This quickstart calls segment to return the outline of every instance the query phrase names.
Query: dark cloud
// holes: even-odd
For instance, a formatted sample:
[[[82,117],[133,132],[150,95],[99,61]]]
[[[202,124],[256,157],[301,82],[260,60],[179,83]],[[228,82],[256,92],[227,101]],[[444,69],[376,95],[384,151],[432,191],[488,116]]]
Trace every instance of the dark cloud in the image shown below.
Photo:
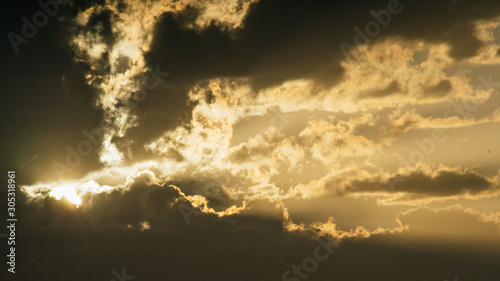
[[[451,82],[447,79],[440,81],[438,84],[428,87],[424,89],[424,96],[429,96],[440,97],[444,96],[450,92],[453,88]]]
[[[151,178],[144,174],[128,184],[128,189],[84,198],[84,204],[77,208],[67,202],[46,197],[36,201],[27,201],[22,193],[18,193],[19,215],[24,220],[18,224],[16,280],[32,280],[49,275],[51,280],[66,280],[111,279],[113,269],[119,272],[125,266],[127,274],[145,280],[235,280],[282,280],[282,274],[294,265],[301,265],[306,258],[313,256],[315,248],[321,245],[303,232],[288,232],[283,229],[283,209],[271,201],[255,201],[239,214],[220,218],[214,215],[201,213],[191,215],[191,224],[186,224],[177,208],[179,204],[189,204],[175,187],[151,183]],[[318,269],[310,274],[308,280],[368,280],[372,278],[380,280],[439,280],[455,276],[470,280],[483,280],[494,281],[490,277],[498,275],[499,243],[493,243],[486,246],[478,241],[476,236],[465,236],[466,241],[452,240],[437,242],[427,239],[436,235],[432,231],[420,236],[424,221],[431,222],[432,229],[447,233],[455,231],[481,234],[485,229],[490,238],[494,237],[495,224],[480,221],[478,214],[469,214],[460,209],[435,212],[428,210],[410,211],[398,217],[403,224],[410,224],[409,230],[400,234],[375,235],[369,238],[345,239],[325,261],[318,263]],[[150,222],[151,229],[141,231],[140,223],[144,220]],[[320,248],[320,254],[327,254],[326,250]]]
[[[234,205],[242,205],[242,200],[240,199],[232,198],[231,194],[225,187],[223,183],[220,179],[211,177],[197,175],[196,177],[180,179],[175,179],[169,182],[169,183],[179,187],[185,195],[199,195],[203,196],[207,199],[208,203],[208,207],[213,208],[217,211],[222,211]]]
[[[435,196],[442,197],[457,195],[465,195],[469,194],[474,195],[486,191],[495,189],[494,184],[487,178],[474,172],[466,171],[462,172],[456,171],[439,171],[434,175],[430,175],[421,171],[415,171],[406,175],[396,175],[388,180],[384,180],[380,178],[376,178],[361,180],[354,180],[345,187],[345,191],[349,193],[354,192],[408,192],[413,198],[426,197],[431,197]]]
[[[154,89],[148,91],[144,100],[136,103],[138,105],[132,111],[138,118],[139,126],[133,127],[128,130],[125,136],[121,137],[114,137],[113,141],[117,146],[120,151],[127,151],[131,152],[125,158],[125,163],[133,163],[145,160],[165,158],[164,157],[144,149],[144,145],[159,137],[166,131],[172,130],[179,126],[184,126],[189,129],[188,123],[192,117],[191,113],[194,103],[189,101],[188,94],[189,88],[185,85],[172,82],[170,75]],[[173,149],[168,152],[167,157],[175,161],[184,161],[184,156],[177,150]],[[160,65],[160,70],[166,72],[171,69]]]
[[[104,229],[109,228],[141,230],[146,222],[150,230],[164,230],[173,231],[193,227],[207,228],[221,219],[215,214],[202,212],[187,199],[181,189],[173,185],[166,183],[161,184],[155,183],[150,173],[143,173],[135,176],[122,188],[107,192],[92,194],[88,193],[82,196],[82,203],[78,208],[64,198],[60,200],[41,194],[37,199],[27,200],[21,192],[19,203],[25,227],[49,229],[55,228],[74,229]],[[283,232],[283,208],[275,203],[263,201],[254,201],[249,203],[246,209],[235,215],[227,215],[222,220],[245,225],[252,226],[255,220],[261,220],[266,221],[267,226],[274,231]],[[229,201],[227,191],[208,182],[203,183],[201,179],[197,181],[178,181],[188,195],[200,195],[208,200],[214,200],[214,205],[223,200]],[[237,205],[241,206],[242,201],[230,201]],[[184,218],[188,218],[189,224]]]
[[[398,82],[394,80],[386,87],[382,89],[376,90],[371,91],[360,95],[360,97],[367,98],[365,97],[370,97],[379,98],[389,96],[395,94],[401,93],[402,91],[401,86]]]
[[[286,232],[283,228],[283,208],[275,203],[264,201],[252,201],[246,209],[237,214],[220,218],[216,215],[202,212],[189,213],[189,224],[185,221],[180,206],[190,211],[196,210],[175,186],[153,184],[147,173],[132,180],[125,189],[82,197],[82,206],[78,208],[64,199],[60,200],[43,196],[33,201],[28,200],[23,193],[17,193],[18,216],[24,218],[17,230],[17,267],[16,280],[31,280],[37,276],[50,276],[54,280],[64,280],[70,276],[75,280],[102,279],[112,279],[111,270],[115,268],[119,271],[124,266],[130,269],[129,273],[148,280],[167,277],[172,280],[204,278],[208,280],[237,278],[247,280],[268,276],[278,276],[287,266],[290,255],[298,259],[313,246],[314,240],[303,234]],[[6,188],[2,185],[1,194],[5,195]],[[144,229],[144,222],[148,223],[149,229]],[[268,262],[275,261],[272,267]],[[295,245],[291,252],[290,245]],[[6,270],[3,263],[1,269]]]
[[[345,59],[339,46],[342,41],[352,45],[356,34],[354,27],[358,26],[363,30],[365,24],[374,19],[370,12],[387,8],[388,1],[352,1],[348,3],[327,1],[264,1],[256,3],[244,22],[244,28],[232,32],[220,30],[214,26],[201,30],[189,30],[184,26],[195,19],[192,12],[185,12],[177,15],[165,14],[156,30],[152,50],[148,58],[151,63],[164,62],[172,68],[173,76],[177,80],[198,80],[221,76],[251,77],[255,87],[260,88],[278,84],[287,80],[302,78],[311,78],[324,85],[333,85],[344,74],[339,62]],[[400,14],[392,15],[390,23],[370,42],[391,37],[401,37],[411,40],[424,40],[436,43],[448,43],[451,47],[450,55],[455,58],[463,58],[473,56],[482,44],[474,37],[473,20],[486,19],[499,15],[500,7],[496,1],[486,1],[482,6],[473,1],[438,1],[425,1],[411,2],[401,1],[402,10]]]

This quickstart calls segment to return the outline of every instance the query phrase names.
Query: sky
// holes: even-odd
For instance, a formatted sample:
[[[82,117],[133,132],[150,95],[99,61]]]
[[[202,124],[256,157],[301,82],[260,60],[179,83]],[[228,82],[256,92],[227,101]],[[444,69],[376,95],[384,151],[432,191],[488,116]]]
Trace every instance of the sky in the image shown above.
[[[356,0],[350,1],[290,0],[59,0],[23,1],[6,0],[2,9],[0,86],[1,160],[1,218],[0,243],[2,280],[215,280],[282,281],[323,280],[495,281],[500,279],[500,28],[500,2],[491,0]],[[15,171],[16,199],[15,273],[9,272],[8,216],[9,171]]]

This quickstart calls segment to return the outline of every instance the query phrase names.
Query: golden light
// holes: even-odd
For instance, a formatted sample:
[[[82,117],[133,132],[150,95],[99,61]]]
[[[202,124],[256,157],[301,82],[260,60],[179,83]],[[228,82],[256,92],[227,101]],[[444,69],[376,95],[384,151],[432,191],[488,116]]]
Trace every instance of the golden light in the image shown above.
[[[59,200],[63,197],[64,197],[70,202],[74,204],[78,207],[82,202],[80,198],[74,189],[70,186],[62,186],[55,188],[48,194],[51,196]]]

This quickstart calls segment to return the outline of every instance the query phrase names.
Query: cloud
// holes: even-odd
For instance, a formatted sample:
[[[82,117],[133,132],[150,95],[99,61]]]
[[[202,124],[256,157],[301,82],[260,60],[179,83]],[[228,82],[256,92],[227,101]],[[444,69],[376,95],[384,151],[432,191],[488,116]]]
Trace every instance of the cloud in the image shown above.
[[[89,83],[99,90],[99,98],[96,102],[97,106],[105,112],[105,120],[108,125],[103,131],[103,138],[100,155],[100,161],[106,165],[117,165],[123,163],[127,158],[123,150],[130,152],[130,142],[122,141],[117,145],[117,139],[123,138],[130,129],[138,126],[138,111],[133,111],[139,101],[143,101],[151,90],[155,90],[169,73],[160,70],[160,63],[153,67],[147,67],[144,55],[149,51],[158,17],[165,13],[174,13],[194,9],[195,16],[193,24],[184,24],[191,29],[202,30],[213,23],[223,29],[232,29],[241,27],[241,23],[253,1],[124,1],[110,1],[100,4],[96,4],[80,12],[74,20],[75,26],[75,33],[72,41],[76,54],[76,60],[84,62],[90,66],[90,70],[86,77]],[[186,98],[180,97],[175,103],[185,103]],[[148,71],[156,81],[148,82],[152,78],[145,75]]]
[[[373,19],[369,12],[386,8],[388,1],[357,1],[355,5],[326,3],[319,1],[311,1],[306,4],[299,1],[259,1],[250,9],[244,21],[244,28],[229,35],[236,40],[227,39],[227,35],[215,29],[208,28],[200,33],[200,41],[193,40],[194,33],[177,31],[175,20],[166,15],[159,26],[152,50],[151,61],[155,61],[159,58],[183,70],[176,75],[182,77],[189,73],[191,77],[206,79],[216,76],[227,76],[251,77],[255,86],[262,88],[301,78],[311,78],[323,85],[333,86],[343,74],[340,62],[345,59],[339,45],[343,41],[351,44],[356,33],[354,27],[359,26],[362,30],[365,24]],[[375,43],[382,42],[388,38],[403,38],[409,41],[424,41],[434,44],[449,44],[451,57],[459,59],[473,56],[483,44],[476,38],[474,22],[479,19],[490,19],[499,14],[497,4],[491,4],[489,8],[469,9],[474,3],[466,1],[456,5],[450,2],[443,2],[437,7],[429,8],[430,2],[401,3],[404,9],[401,14],[393,15],[391,24],[382,31],[378,37],[371,39]],[[430,27],[424,32],[412,25],[416,19]],[[209,46],[218,46],[202,51],[195,47],[199,43]],[[160,51],[164,54],[164,45],[168,48],[167,53],[176,54],[177,58],[172,55],[160,55]],[[464,16],[457,17],[457,11],[461,12]],[[181,15],[187,21],[190,15]],[[244,52],[246,56],[235,56]],[[309,22],[317,22],[313,27]],[[189,49],[190,55],[185,54]],[[274,11],[281,11],[279,15]],[[229,65],[228,60],[234,62]]]
[[[368,230],[361,226],[351,231],[339,230],[332,218],[327,221],[303,225],[293,225],[280,201],[266,200],[252,200],[236,213],[220,216],[197,208],[199,213],[190,215],[190,224],[186,225],[177,207],[183,203],[190,206],[190,199],[174,186],[158,184],[155,176],[148,171],[131,176],[124,189],[93,194],[82,198],[85,203],[78,208],[66,201],[45,197],[32,201],[26,201],[23,193],[19,193],[19,207],[24,219],[18,230],[20,247],[17,253],[26,262],[38,260],[29,271],[19,270],[16,276],[28,278],[51,271],[54,279],[62,280],[73,274],[76,281],[96,277],[111,278],[110,270],[126,266],[128,274],[154,280],[154,276],[168,276],[172,279],[192,278],[227,279],[236,276],[244,280],[266,280],[279,279],[286,269],[308,257],[319,244],[312,238],[329,234],[343,242],[333,252],[329,259],[319,265],[319,270],[311,274],[311,280],[320,280],[336,276],[342,280],[351,280],[356,276],[368,277],[374,275],[385,280],[397,280],[408,275],[424,277],[421,268],[426,268],[425,276],[437,277],[450,274],[471,277],[478,272],[469,270],[480,268],[484,274],[492,274],[497,269],[491,259],[498,259],[498,243],[484,245],[484,241],[498,241],[499,229],[498,215],[477,212],[456,206],[444,209],[419,208],[400,213],[397,218],[402,227],[392,230]],[[390,265],[387,270],[359,270],[359,266],[379,268]],[[446,239],[437,249],[432,242],[436,237]],[[55,262],[62,265],[56,272],[47,265]],[[427,260],[432,257],[440,257],[430,268]],[[74,263],[69,252],[85,263]]]
[[[453,87],[450,81],[448,80],[442,80],[437,84],[433,86],[427,87],[425,90],[425,94],[423,94],[427,96],[429,95],[440,96],[444,96],[450,92],[453,88]]]
[[[383,97],[395,94],[398,94],[402,92],[399,82],[394,80],[386,87],[382,89],[371,91],[364,94],[361,94],[360,97],[375,97],[373,98]]]
[[[480,98],[476,99],[465,99],[462,103],[446,109],[441,112],[441,115],[424,117],[418,113],[415,109],[405,110],[397,109],[388,116],[388,124],[381,124],[380,133],[385,138],[390,141],[406,133],[411,130],[419,129],[424,130],[429,129],[433,129],[443,133],[445,129],[455,128],[462,128],[484,124],[489,124],[498,122],[500,116],[498,110],[493,111],[482,117],[475,116],[479,107],[487,102],[487,98]]]
[[[418,168],[403,174],[395,174],[385,178],[377,177],[370,177],[360,180],[353,180],[344,186],[344,189],[347,194],[351,193],[368,194],[381,194],[383,198],[379,199],[380,204],[407,204],[411,205],[426,204],[430,202],[464,198],[468,199],[489,198],[496,196],[498,192],[497,176],[489,178],[471,170],[466,170],[458,168],[453,169],[441,167],[440,168],[431,170]]]
[[[498,195],[497,177],[489,177],[467,169],[442,167],[436,168],[421,166],[414,168],[408,168],[399,173],[377,172],[369,172],[356,166],[352,166],[341,170],[333,171],[318,180],[314,180],[306,184],[299,184],[290,189],[286,196],[293,198],[317,198],[323,196],[352,196],[356,197],[371,196],[379,197],[378,202],[385,205],[400,204],[415,205],[426,204],[433,202],[465,198],[469,199],[490,198]]]
[[[308,125],[299,135],[305,146],[309,147],[313,157],[318,160],[322,161],[325,166],[335,167],[339,167],[351,158],[368,157],[376,153],[377,145],[363,136],[354,134],[354,130],[357,125],[370,122],[370,116],[364,116],[356,120],[351,120],[348,122],[341,121],[335,124],[321,120],[317,120],[311,121]]]
[[[297,143],[293,138],[285,138],[284,135],[275,129],[271,129],[260,134],[246,142],[242,143],[237,146],[231,148],[229,152],[229,160],[237,164],[250,164],[255,167],[258,166],[268,166],[269,168],[281,173],[287,171],[281,171],[280,166],[288,166],[288,171],[297,170],[301,162],[304,159],[305,153],[302,146]]]
[[[359,237],[368,237],[373,234],[394,233],[402,229],[385,230],[380,228],[373,231],[360,227],[354,230],[339,230],[331,217],[327,222],[316,222],[309,224],[296,224],[291,220],[287,210],[279,198],[252,196],[235,197],[235,194],[230,194],[225,186],[213,186],[220,181],[198,177],[198,181],[186,180],[164,182],[151,171],[145,170],[129,175],[125,183],[117,186],[102,186],[92,181],[80,184],[64,184],[57,186],[47,186],[25,187],[20,194],[18,204],[25,217],[23,227],[30,229],[59,231],[64,229],[73,230],[90,229],[88,230],[151,231],[173,232],[194,228],[210,229],[220,224],[240,229],[251,228],[263,228],[257,231],[273,231],[268,235],[305,235],[309,237],[330,236],[336,239]],[[78,202],[74,201],[74,196],[78,198]],[[259,194],[256,189],[252,194]],[[210,191],[203,187],[211,187]]]

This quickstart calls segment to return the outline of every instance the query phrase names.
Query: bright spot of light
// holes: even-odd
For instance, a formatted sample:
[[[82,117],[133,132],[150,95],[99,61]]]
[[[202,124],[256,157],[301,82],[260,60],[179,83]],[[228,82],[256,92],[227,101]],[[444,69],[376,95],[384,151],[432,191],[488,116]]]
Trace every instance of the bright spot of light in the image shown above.
[[[72,187],[68,186],[62,186],[54,188],[52,191],[50,191],[49,195],[59,200],[60,199],[64,196],[67,200],[76,205],[79,206],[82,202],[80,198]]]

